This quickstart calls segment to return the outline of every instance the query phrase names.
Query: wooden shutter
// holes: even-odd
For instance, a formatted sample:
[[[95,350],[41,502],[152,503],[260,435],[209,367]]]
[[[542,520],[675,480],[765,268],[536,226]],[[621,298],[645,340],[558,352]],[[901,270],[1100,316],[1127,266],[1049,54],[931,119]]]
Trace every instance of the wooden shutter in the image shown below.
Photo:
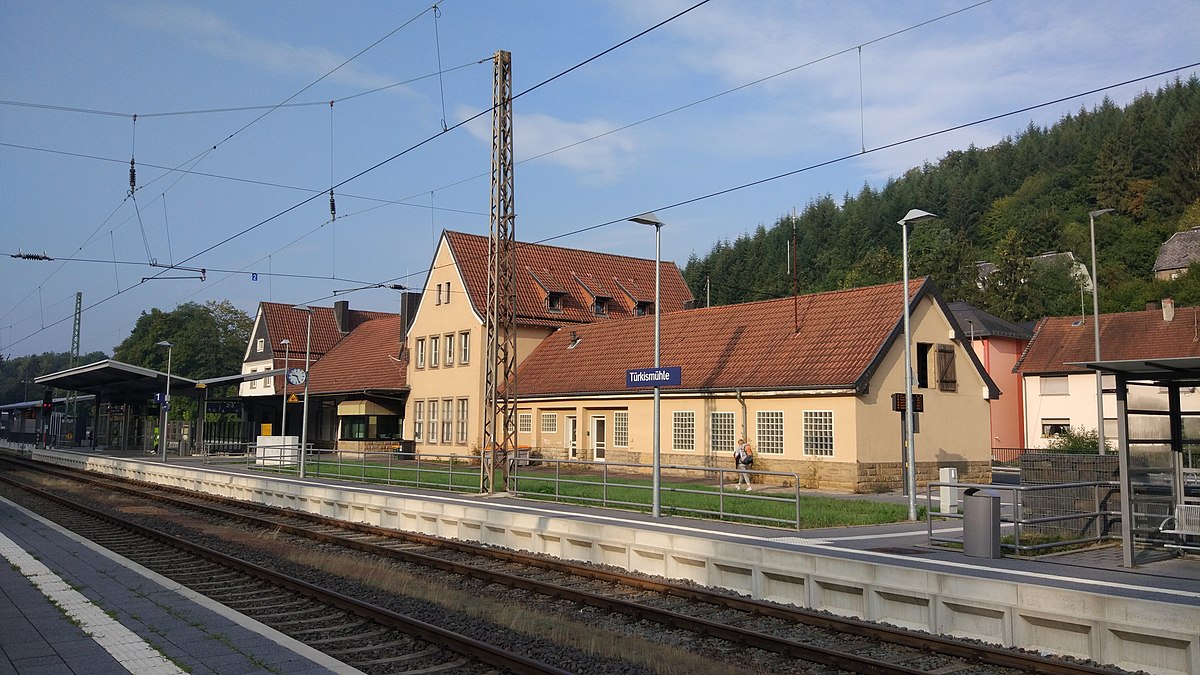
[[[957,386],[955,366],[955,357],[954,348],[952,345],[940,344],[937,347],[937,363],[938,385],[939,390],[944,391],[953,392],[957,391]]]

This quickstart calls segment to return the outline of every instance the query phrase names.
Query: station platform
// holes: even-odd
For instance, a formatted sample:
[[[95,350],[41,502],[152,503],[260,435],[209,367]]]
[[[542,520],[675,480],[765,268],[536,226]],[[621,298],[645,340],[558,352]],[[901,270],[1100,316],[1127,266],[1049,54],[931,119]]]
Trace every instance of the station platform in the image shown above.
[[[124,558],[111,553],[6,500],[0,499],[0,554],[4,559],[0,572],[0,675],[66,674],[97,675],[132,673],[143,675],[294,673],[309,675],[358,672],[259,623],[196,594]]]
[[[1082,658],[1153,673],[1200,673],[1200,559],[1161,556],[1139,559],[1137,567],[1124,568],[1119,546],[1067,554],[989,559],[964,556],[961,550],[929,545],[926,522],[799,531],[533,501],[508,497],[454,493],[317,478],[302,479],[259,472],[247,467],[206,466],[199,459],[170,457],[167,462],[144,456],[49,450],[33,452],[35,459],[400,529],[486,543],[721,587],[747,595],[915,629]],[[830,497],[908,502],[903,494],[849,495],[818,493]],[[946,528],[946,537],[961,529],[961,521],[935,521],[934,528]]]

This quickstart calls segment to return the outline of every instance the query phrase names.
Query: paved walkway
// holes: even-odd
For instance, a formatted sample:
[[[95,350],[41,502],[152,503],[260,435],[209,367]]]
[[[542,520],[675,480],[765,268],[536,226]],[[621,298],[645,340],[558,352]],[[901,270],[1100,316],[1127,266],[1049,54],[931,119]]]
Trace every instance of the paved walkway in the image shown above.
[[[10,502],[0,499],[0,578],[0,675],[66,674],[103,675],[129,672],[141,675],[173,675],[188,672],[198,675],[353,673],[358,672],[271,629],[204,598],[140,566],[86,542]]]

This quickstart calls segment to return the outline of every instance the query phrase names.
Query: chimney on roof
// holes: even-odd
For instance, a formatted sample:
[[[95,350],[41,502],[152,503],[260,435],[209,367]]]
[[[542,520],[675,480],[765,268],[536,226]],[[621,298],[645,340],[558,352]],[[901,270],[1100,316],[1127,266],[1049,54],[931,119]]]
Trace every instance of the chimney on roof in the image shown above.
[[[350,333],[349,318],[349,302],[345,300],[334,301],[333,310],[335,319],[338,330],[343,335]]]
[[[1173,299],[1168,297],[1169,298],[1163,298],[1161,303],[1162,309],[1163,320],[1168,323],[1172,321],[1174,317],[1174,306]]]

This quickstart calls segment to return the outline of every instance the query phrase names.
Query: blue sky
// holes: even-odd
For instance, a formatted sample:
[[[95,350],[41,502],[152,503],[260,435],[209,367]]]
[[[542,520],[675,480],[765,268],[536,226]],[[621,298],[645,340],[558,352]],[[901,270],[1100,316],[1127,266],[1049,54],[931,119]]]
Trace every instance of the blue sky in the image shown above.
[[[140,313],[189,301],[228,300],[252,315],[259,301],[331,305],[334,292],[385,281],[421,288],[441,229],[488,233],[491,116],[456,126],[491,105],[493,53],[512,52],[514,93],[523,92],[695,4],[689,0],[442,1],[436,19],[428,2],[51,2],[0,3],[0,179],[5,199],[0,218],[0,355],[70,350],[75,292],[83,291],[81,351],[110,351],[128,335]],[[517,239],[653,258],[653,229],[627,222],[593,227],[652,210],[663,220],[663,258],[680,264],[828,193],[840,198],[969,144],[982,146],[1109,98],[1121,105],[1175,76],[1165,75],[1123,86],[1110,86],[1200,61],[1200,4],[1193,0],[1152,2],[841,2],[713,0],[514,101],[515,193]],[[875,148],[1102,87],[1098,93],[883,150]],[[399,306],[395,292],[375,289],[341,294],[354,308],[392,310]],[[672,205],[857,153],[850,159],[716,197]],[[338,219],[329,223],[328,187],[395,157],[336,189]],[[207,269],[206,280],[141,278],[196,275],[168,264]],[[8,258],[17,251],[54,256],[53,263]],[[130,156],[136,158],[138,190],[128,197]]]

